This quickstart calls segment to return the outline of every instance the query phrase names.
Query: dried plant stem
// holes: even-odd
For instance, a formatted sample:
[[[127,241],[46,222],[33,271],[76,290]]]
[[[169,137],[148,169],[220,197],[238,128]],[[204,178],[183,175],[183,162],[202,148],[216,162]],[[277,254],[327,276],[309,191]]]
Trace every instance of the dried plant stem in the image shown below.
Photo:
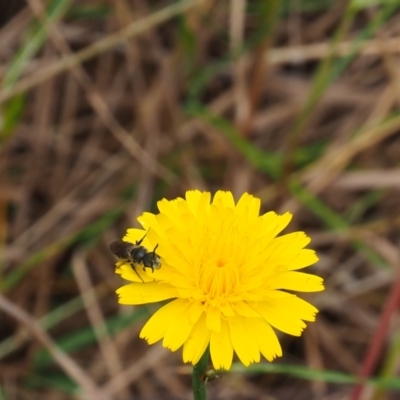
[[[100,390],[90,376],[63,351],[57,346],[51,338],[34,319],[27,313],[0,294],[0,309],[16,320],[22,325],[47,349],[54,359],[70,378],[74,380],[79,385],[89,398],[101,400],[110,400],[110,397],[100,391]]]
[[[381,355],[385,340],[388,334],[391,319],[398,308],[400,301],[400,276],[398,276],[396,281],[392,288],[382,312],[378,327],[370,344],[363,361],[359,375],[360,378],[368,378],[371,374],[376,366]],[[357,400],[361,398],[362,392],[365,384],[356,384],[351,395],[351,400]]]
[[[94,57],[133,37],[158,25],[186,11],[200,3],[203,0],[187,0],[187,1],[175,3],[139,21],[135,21],[119,31],[100,40],[78,52],[65,57],[47,67],[40,70],[33,75],[21,80],[14,86],[5,88],[0,91],[0,104],[16,95],[24,92],[46,80],[78,65],[89,59]]]

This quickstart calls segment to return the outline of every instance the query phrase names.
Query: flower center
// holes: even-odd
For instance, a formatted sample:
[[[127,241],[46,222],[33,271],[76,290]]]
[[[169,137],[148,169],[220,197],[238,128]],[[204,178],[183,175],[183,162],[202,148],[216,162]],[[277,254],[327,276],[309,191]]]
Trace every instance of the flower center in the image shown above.
[[[226,262],[224,259],[217,259],[216,264],[217,267],[220,268],[225,266]]]
[[[222,256],[215,256],[207,259],[198,266],[200,267],[199,274],[199,280],[198,282],[199,286],[202,290],[204,300],[211,305],[215,307],[224,302],[236,292],[239,281],[239,277],[237,267],[230,259]]]

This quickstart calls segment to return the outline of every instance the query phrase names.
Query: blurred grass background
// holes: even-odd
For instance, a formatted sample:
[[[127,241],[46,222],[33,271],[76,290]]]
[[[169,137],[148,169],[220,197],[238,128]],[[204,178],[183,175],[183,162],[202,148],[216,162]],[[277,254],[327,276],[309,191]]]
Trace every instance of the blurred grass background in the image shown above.
[[[136,218],[142,211],[156,211],[157,200],[182,196],[187,189],[232,190],[236,197],[247,191],[262,199],[263,211],[294,212],[290,230],[306,230],[321,260],[311,271],[326,278],[326,292],[306,297],[321,310],[317,321],[309,325],[301,339],[281,335],[284,358],[245,369],[240,365],[208,385],[209,399],[315,400],[400,399],[399,271],[400,177],[400,0],[285,0],[252,1],[144,0],[4,0],[0,2],[0,370],[0,400],[39,399],[191,399],[190,367],[182,365],[180,352],[172,353],[139,340],[137,334],[154,308],[118,306],[115,291],[124,282],[113,273],[115,261],[107,245],[124,234],[127,227],[137,226]]]

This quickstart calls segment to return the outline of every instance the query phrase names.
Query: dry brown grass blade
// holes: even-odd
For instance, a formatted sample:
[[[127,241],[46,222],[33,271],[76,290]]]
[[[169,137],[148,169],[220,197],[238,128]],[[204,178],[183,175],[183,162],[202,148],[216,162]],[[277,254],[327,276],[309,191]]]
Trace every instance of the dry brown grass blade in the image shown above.
[[[156,345],[148,350],[144,356],[137,360],[134,360],[131,365],[126,367],[124,371],[119,375],[115,377],[104,385],[103,390],[107,395],[111,396],[115,393],[117,393],[122,389],[132,382],[136,381],[150,369],[160,360],[168,355],[167,350],[161,347]]]
[[[44,81],[78,65],[124,42],[128,39],[138,35],[202,3],[205,0],[188,0],[175,3],[139,21],[135,21],[115,34],[109,35],[84,49],[78,52],[72,54],[54,63],[47,67],[41,69],[32,76],[20,80],[14,87],[4,88],[0,91],[0,103],[5,101],[36,86]]]
[[[153,173],[160,176],[167,181],[171,181],[175,175],[165,167],[159,163],[144,149],[139,145],[132,135],[129,134],[114,117],[102,95],[97,91],[88,75],[78,63],[72,69],[72,73],[85,90],[89,102],[101,120],[110,130],[113,134],[124,146],[128,151],[148,169]],[[64,54],[64,58],[72,56],[73,54],[66,41],[53,22],[48,22],[48,27],[51,37],[56,47]],[[46,16],[44,7],[39,0],[28,0],[28,3],[37,17],[41,19],[43,24],[46,24]]]
[[[72,261],[75,278],[79,287],[89,320],[97,339],[102,357],[102,360],[108,371],[111,378],[115,377],[121,374],[124,368],[115,344],[107,331],[105,320],[98,300],[95,296],[95,292],[87,268],[85,261],[85,255],[83,251],[76,252]],[[123,399],[128,397],[129,393],[125,390],[122,390],[121,392],[115,395],[115,398]]]
[[[106,180],[113,177],[125,163],[123,157],[118,153],[104,162],[101,169],[93,172],[79,182],[73,189],[51,208],[40,218],[21,233],[7,249],[4,256],[9,259],[21,258],[21,256],[26,257],[26,251],[38,242],[42,241],[51,229],[52,226],[56,225],[71,212],[74,211],[77,217],[82,210],[79,206],[79,200],[76,199],[78,193],[88,187],[94,179],[98,178]],[[103,207],[106,206],[105,199],[100,196],[90,199],[96,203],[101,202]],[[82,227],[82,218],[77,218],[78,226],[76,229]],[[88,208],[93,208],[92,204],[88,204]],[[103,192],[107,189],[102,189]]]
[[[378,365],[384,349],[385,343],[390,333],[390,327],[393,317],[398,311],[400,303],[400,253],[397,247],[386,241],[382,240],[375,246],[381,254],[386,258],[388,262],[392,264],[396,272],[396,277],[391,286],[390,292],[387,295],[386,300],[373,336],[370,342],[361,364],[359,375],[360,379],[370,377]],[[359,384],[354,387],[350,400],[359,400],[367,390],[366,385]]]
[[[332,50],[330,42],[328,42],[286,47],[279,49],[273,49],[265,55],[266,62],[273,64],[284,64],[296,60],[296,62],[302,62],[322,59],[328,56]],[[374,56],[383,54],[379,39],[372,39],[364,42],[357,46],[356,53],[362,56]],[[333,53],[336,56],[343,57],[352,54],[354,51],[354,41],[343,41],[336,46]],[[400,38],[385,38],[385,51],[390,53],[397,54],[400,52]]]
[[[235,117],[235,125],[241,135],[248,136],[248,131],[245,130],[245,126],[249,120],[251,113],[249,97],[247,85],[248,76],[248,65],[244,56],[240,56],[235,62],[233,67],[234,87]],[[230,35],[230,49],[233,55],[242,47],[245,35],[246,10],[247,0],[232,0],[230,4],[230,19],[229,23]],[[244,160],[242,160],[233,154],[230,161],[231,165],[231,173],[235,178],[235,184],[233,189],[234,193],[238,194],[248,190],[250,180],[249,178],[250,170],[243,168],[243,164]]]
[[[95,383],[77,363],[62,350],[60,349],[52,339],[40,326],[34,318],[0,294],[0,309],[18,322],[31,333],[33,337],[47,349],[54,359],[70,378],[78,384],[89,398],[89,399],[104,400],[111,400],[112,398],[102,391]]]

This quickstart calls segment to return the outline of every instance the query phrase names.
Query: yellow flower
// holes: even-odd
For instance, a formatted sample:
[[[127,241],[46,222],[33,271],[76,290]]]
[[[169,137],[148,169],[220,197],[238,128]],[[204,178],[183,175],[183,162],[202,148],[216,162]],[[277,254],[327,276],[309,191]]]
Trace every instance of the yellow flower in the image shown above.
[[[117,272],[125,279],[134,282],[117,289],[120,304],[142,304],[167,300],[171,301],[155,312],[143,328],[140,334],[150,344],[163,340],[162,345],[174,352],[183,346],[183,361],[196,364],[209,345],[212,362],[215,369],[230,369],[234,352],[245,366],[260,361],[260,352],[269,362],[283,353],[273,328],[298,337],[306,326],[305,321],[314,321],[318,309],[288,291],[314,292],[323,290],[323,278],[297,271],[315,263],[319,259],[313,250],[303,248],[311,241],[304,232],[295,232],[276,237],[288,224],[292,217],[290,213],[278,215],[272,211],[259,216],[260,200],[245,193],[236,204],[230,192],[217,191],[211,203],[211,196],[209,192],[188,191],[184,199],[180,198],[170,201],[164,199],[158,202],[159,214],[144,213],[137,219],[144,229],[128,229],[124,241],[135,243],[146,235],[142,245],[151,251],[158,245],[156,252],[162,259],[161,269],[153,270],[136,266],[137,274],[125,260],[117,262]]]

